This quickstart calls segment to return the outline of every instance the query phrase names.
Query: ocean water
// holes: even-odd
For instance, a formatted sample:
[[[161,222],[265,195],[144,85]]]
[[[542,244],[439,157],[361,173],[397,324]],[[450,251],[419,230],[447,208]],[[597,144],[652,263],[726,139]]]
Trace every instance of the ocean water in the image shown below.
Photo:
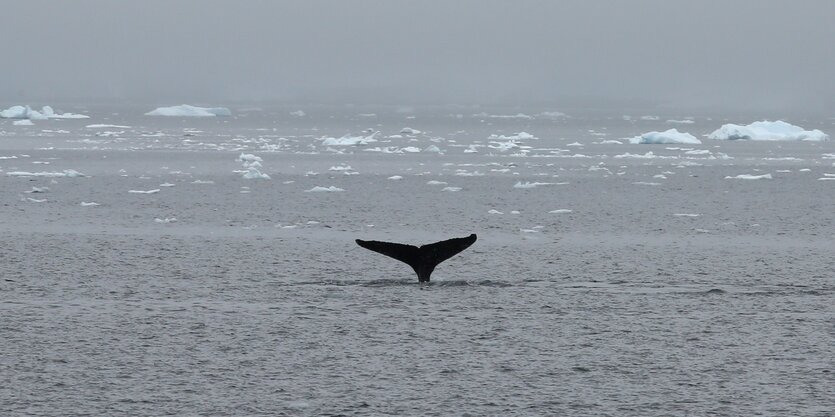
[[[697,115],[687,124],[671,123],[691,115],[618,112],[567,111],[570,117],[541,114],[554,109],[496,109],[446,106],[426,107],[296,106],[232,107],[234,117],[170,118],[142,116],[151,107],[102,105],[61,109],[90,115],[91,119],[35,121],[32,127],[0,121],[0,415],[25,415],[767,415],[828,416],[835,413],[835,243],[832,237],[835,210],[835,142],[717,142],[702,137],[725,123],[749,123],[758,119],[719,115]],[[420,285],[408,266],[355,245],[356,238],[423,244],[472,233],[480,237],[472,247],[438,266],[429,285]],[[673,127],[702,138],[702,145],[634,145],[606,142]],[[240,153],[257,155],[267,179],[244,179]],[[835,119],[800,117],[786,121],[834,134]],[[371,136],[377,141],[355,146],[325,146],[322,137]],[[510,142],[490,135],[514,135],[523,131],[537,137]],[[307,192],[315,187],[337,187],[343,192]],[[767,175],[770,179],[746,180],[732,177]],[[405,126],[422,133],[400,133]],[[96,123],[122,127],[85,127]]]

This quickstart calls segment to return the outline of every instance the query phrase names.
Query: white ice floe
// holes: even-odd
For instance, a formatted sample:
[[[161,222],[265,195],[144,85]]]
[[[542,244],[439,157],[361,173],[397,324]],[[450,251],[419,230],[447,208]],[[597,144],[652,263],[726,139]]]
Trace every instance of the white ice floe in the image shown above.
[[[169,218],[165,217],[167,218],[156,218],[153,220],[157,223],[166,224],[170,223],[177,222],[177,219],[174,217]]]
[[[162,190],[158,189],[153,189],[151,190],[131,190],[127,191],[130,193],[137,194],[153,194],[158,193]]]
[[[405,147],[400,149],[400,151],[404,153],[416,153],[420,152],[420,149],[416,147]]]
[[[324,187],[318,186],[314,186],[313,188],[309,190],[305,190],[305,192],[341,192],[345,190],[334,186]]]
[[[190,117],[203,117],[226,116],[231,116],[231,112],[228,108],[222,107],[218,107],[206,108],[183,104],[184,105],[165,107],[159,107],[144,114],[148,116]]]
[[[779,120],[773,122],[765,120],[752,123],[744,126],[733,124],[725,124],[720,128],[708,135],[708,139],[727,140],[744,140],[767,141],[824,141],[829,139],[828,135],[817,129],[809,131],[805,130],[801,127],[790,124]]]
[[[25,200],[30,202],[41,203],[49,201],[46,199],[37,199],[29,197],[28,196]]]
[[[428,147],[424,148],[422,152],[427,153],[442,153],[441,149],[435,145],[429,145]]]
[[[31,190],[27,191],[24,192],[30,194],[35,193],[45,193],[49,191],[49,188],[47,187],[37,187],[33,186]]]
[[[524,182],[524,183],[520,181],[516,183],[513,187],[513,188],[520,189],[531,189],[539,186],[546,185],[552,185],[555,183],[539,182]]]
[[[398,175],[394,175],[387,178],[387,179],[392,180],[402,180],[403,178],[403,177]]]
[[[500,211],[493,209],[492,209],[488,211],[488,214],[496,214],[500,215],[504,214]]]
[[[640,116],[640,120],[647,121],[653,121],[660,120],[660,118],[659,116],[651,115]]]
[[[613,156],[613,158],[622,158],[645,159],[676,159],[676,157],[655,155],[653,152],[650,151],[644,154],[633,154],[628,152],[623,154]]]
[[[353,169],[350,165],[346,165],[342,164],[344,165],[332,166],[329,169],[329,171],[335,171],[339,172],[346,171],[350,171]]]
[[[597,143],[599,144],[606,145],[610,144],[615,145],[622,145],[622,142],[621,142],[617,140],[603,140]]]
[[[463,188],[459,187],[455,187],[449,186],[450,187],[445,187],[440,191],[451,192],[456,192],[461,190]]]
[[[422,131],[408,127],[405,127],[399,131],[401,134],[412,135],[417,135],[422,133]]]
[[[584,145],[582,143],[578,142],[574,142],[566,145],[566,146],[577,147],[583,147]]]
[[[83,202],[83,201],[79,204],[83,207],[87,207],[98,206],[101,204],[94,202]]]
[[[427,181],[427,185],[447,185],[448,183],[446,182],[434,180],[429,180],[431,181]]]
[[[672,215],[678,217],[697,217],[701,216],[700,214],[692,213],[676,213]]]
[[[242,177],[245,179],[263,179],[268,180],[272,178],[269,175],[261,172],[257,167],[253,166],[249,166],[246,172],[243,173]]]
[[[634,137],[628,139],[631,144],[701,144],[701,141],[689,133],[680,132],[676,129],[669,129],[669,130],[662,132],[653,131]]]
[[[555,214],[563,214],[572,213],[573,210],[569,209],[556,209],[558,210],[553,210],[548,212],[548,213]]]
[[[12,123],[15,126],[33,126],[34,124],[31,120],[27,119],[22,119],[24,120],[17,120]]]
[[[509,141],[539,139],[539,138],[529,133],[523,131],[510,135],[501,135],[493,134],[488,137],[488,140],[511,140]]]
[[[361,145],[365,145],[369,143],[377,141],[375,137],[379,134],[379,132],[375,132],[367,136],[355,136],[345,135],[339,138],[329,137],[325,137],[321,138],[323,146],[344,146]]]
[[[54,119],[76,119],[89,118],[89,116],[71,113],[55,113],[51,106],[43,106],[40,112],[32,109],[28,106],[13,106],[0,112],[0,118],[29,119],[35,120]]]
[[[84,177],[87,176],[75,170],[69,169],[71,170],[65,170],[62,172],[37,172],[15,171],[5,173],[9,176],[34,177],[46,177],[50,178],[61,177]]]
[[[725,179],[738,179],[751,180],[768,179],[772,179],[772,175],[770,173],[768,174],[758,175],[742,174],[734,176],[726,176]]]
[[[128,129],[132,127],[130,126],[123,125],[105,124],[92,124],[84,126],[91,129],[104,128],[111,128],[124,129]]]
[[[667,120],[666,123],[673,124],[693,124],[694,122],[694,120],[690,119],[683,119],[679,120],[675,119],[669,119],[671,120]]]
[[[298,117],[305,117],[306,115],[306,113],[305,112],[301,110],[296,110],[298,111],[293,111],[289,113],[291,116]]]
[[[566,118],[569,116],[568,115],[562,112],[556,111],[546,111],[538,114],[538,116],[545,118],[555,119],[562,118]]]

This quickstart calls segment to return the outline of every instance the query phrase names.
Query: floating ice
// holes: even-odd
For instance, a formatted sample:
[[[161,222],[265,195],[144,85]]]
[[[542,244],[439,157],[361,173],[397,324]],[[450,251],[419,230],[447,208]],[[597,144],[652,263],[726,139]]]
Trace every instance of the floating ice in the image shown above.
[[[445,187],[440,191],[451,192],[456,192],[461,190],[463,188],[459,187],[455,187],[449,186],[450,187]]]
[[[420,152],[420,149],[416,147],[404,147],[399,150],[406,153],[416,153]]]
[[[98,206],[101,204],[94,202],[83,202],[83,201],[79,204],[83,207],[87,207]]]
[[[529,133],[523,131],[510,135],[499,135],[493,134],[488,137],[488,140],[512,140],[510,141],[520,140],[539,139],[539,138]]]
[[[546,111],[538,114],[538,116],[545,118],[557,119],[560,118],[566,118],[569,116],[568,115],[562,112],[556,111]]]
[[[243,179],[264,179],[268,180],[272,178],[268,175],[259,171],[257,167],[253,166],[249,166],[246,172],[243,173]]]
[[[655,121],[660,119],[660,117],[659,116],[651,115],[644,115],[646,116],[641,116],[640,119],[644,121]]]
[[[306,113],[305,112],[301,110],[296,110],[298,111],[293,111],[289,113],[291,115],[297,117],[305,117],[306,115]]]
[[[345,190],[334,186],[324,187],[318,186],[314,186],[313,188],[309,190],[305,190],[305,192],[341,192]]]
[[[388,177],[389,180],[402,180],[403,178],[404,177],[397,175],[392,176]]]
[[[768,174],[758,175],[742,174],[735,176],[726,176],[725,179],[738,179],[751,180],[768,179],[772,179],[772,175],[770,173]]]
[[[45,193],[49,191],[49,188],[47,187],[37,187],[33,186],[31,190],[27,191],[24,192],[29,194],[34,193]]]
[[[29,197],[27,197],[26,200],[32,202],[38,203],[47,202],[47,199],[37,199]]]
[[[120,125],[108,124],[91,124],[84,127],[93,129],[100,128],[109,128],[128,129],[132,127],[130,126]]]
[[[810,131],[805,130],[802,128],[779,120],[774,122],[768,121],[758,121],[745,126],[733,124],[725,124],[720,128],[708,135],[708,139],[727,140],[745,140],[768,141],[790,141],[794,140],[813,141],[824,141],[829,139],[829,136],[817,129]]]
[[[87,176],[75,170],[69,169],[71,170],[65,170],[62,172],[29,172],[21,171],[7,172],[6,174],[9,176],[15,176],[28,177],[32,176],[37,177],[48,177],[52,178],[57,177],[83,177]]]
[[[572,213],[573,210],[569,209],[556,209],[558,210],[553,210],[548,212],[548,213],[555,214],[561,214]]]
[[[435,145],[430,145],[423,150],[423,152],[428,153],[440,153],[442,152],[440,148],[439,148]]]
[[[446,182],[434,180],[429,180],[431,181],[427,181],[427,185],[447,185],[448,183]]]
[[[351,171],[352,169],[353,168],[349,165],[339,165],[337,166],[331,166],[329,169],[329,171],[338,171],[336,172],[345,171]]]
[[[701,141],[689,133],[680,132],[676,129],[669,129],[669,130],[662,132],[653,131],[628,139],[631,144],[701,144]]]
[[[531,189],[539,186],[546,185],[552,185],[555,183],[537,182],[524,182],[524,183],[520,181],[516,183],[513,187],[513,188],[522,189]]]
[[[488,214],[496,214],[500,215],[504,214],[500,211],[493,209],[492,209],[488,211]]]
[[[183,105],[167,107],[160,107],[146,113],[147,116],[159,116],[182,117],[203,117],[226,116],[231,116],[231,112],[228,108],[222,107],[207,108],[199,107],[183,104]]]
[[[408,127],[405,127],[399,131],[401,134],[412,135],[417,135],[422,133],[422,131]]]
[[[598,142],[598,144],[609,145],[607,144],[618,145],[622,145],[622,142],[621,142],[617,140],[604,140],[600,142]]]
[[[74,119],[89,118],[89,116],[79,114],[69,113],[58,114],[49,106],[43,106],[40,112],[32,109],[28,106],[13,106],[5,110],[0,111],[0,118],[30,119],[35,120],[40,120],[53,118],[58,119]]]
[[[31,120],[27,119],[23,119],[25,120],[17,120],[12,123],[13,125],[18,126],[33,126],[34,124]]]
[[[127,191],[130,193],[139,194],[153,194],[158,193],[162,190],[158,189],[153,189],[151,190],[131,190]]]
[[[699,217],[700,215],[701,214],[691,213],[676,213],[672,215],[678,217]]]
[[[170,223],[177,222],[177,219],[174,217],[170,217],[172,218],[156,218],[153,220],[157,223],[166,224]]]
[[[694,122],[694,120],[690,119],[683,119],[679,120],[673,119],[669,119],[671,120],[667,120],[666,123],[675,124],[693,124]]]
[[[321,138],[323,146],[341,146],[364,145],[373,142],[377,141],[375,137],[379,132],[375,132],[367,136],[355,136],[345,135],[339,138],[329,137],[325,137]]]

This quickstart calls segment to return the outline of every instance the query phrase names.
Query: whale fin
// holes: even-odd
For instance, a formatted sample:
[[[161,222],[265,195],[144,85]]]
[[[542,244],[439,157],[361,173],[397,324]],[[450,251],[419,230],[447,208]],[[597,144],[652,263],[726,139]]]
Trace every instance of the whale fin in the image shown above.
[[[417,274],[420,282],[429,282],[431,274],[437,265],[459,253],[473,244],[477,239],[476,233],[463,238],[455,238],[421,246],[419,248],[415,246],[388,242],[355,240],[357,244],[362,247],[396,259],[411,266]]]

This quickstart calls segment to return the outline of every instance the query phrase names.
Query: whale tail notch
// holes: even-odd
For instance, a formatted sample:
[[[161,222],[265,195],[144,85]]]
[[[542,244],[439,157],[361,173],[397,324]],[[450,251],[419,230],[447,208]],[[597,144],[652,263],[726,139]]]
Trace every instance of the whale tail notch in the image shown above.
[[[407,264],[412,267],[418,276],[419,282],[429,282],[431,274],[437,265],[459,253],[473,244],[477,239],[476,233],[462,238],[455,238],[421,246],[416,246],[389,242],[356,240],[357,244],[362,247],[396,259]]]

